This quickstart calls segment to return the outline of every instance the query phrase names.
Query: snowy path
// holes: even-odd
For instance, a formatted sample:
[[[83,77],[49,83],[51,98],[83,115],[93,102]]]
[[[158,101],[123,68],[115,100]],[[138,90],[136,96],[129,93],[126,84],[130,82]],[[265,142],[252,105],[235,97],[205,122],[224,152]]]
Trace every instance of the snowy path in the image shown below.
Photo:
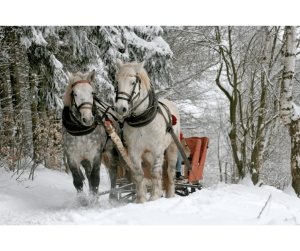
[[[0,225],[74,225],[182,225],[243,225],[284,224],[291,225],[300,224],[300,200],[296,197],[287,194],[270,186],[256,187],[252,186],[219,184],[196,192],[187,197],[177,196],[171,199],[163,198],[154,202],[149,202],[142,204],[132,204],[112,206],[108,203],[108,196],[101,197],[97,205],[82,208],[76,201],[76,193],[72,183],[72,177],[66,174],[39,167],[36,172],[37,178],[33,181],[18,182],[14,179],[10,179],[12,174],[0,168]],[[109,186],[105,168],[101,167],[101,182],[100,191],[108,190]],[[257,218],[271,192],[272,194],[271,202],[267,205],[260,218]],[[19,180],[27,178],[27,173],[25,178],[21,176]]]

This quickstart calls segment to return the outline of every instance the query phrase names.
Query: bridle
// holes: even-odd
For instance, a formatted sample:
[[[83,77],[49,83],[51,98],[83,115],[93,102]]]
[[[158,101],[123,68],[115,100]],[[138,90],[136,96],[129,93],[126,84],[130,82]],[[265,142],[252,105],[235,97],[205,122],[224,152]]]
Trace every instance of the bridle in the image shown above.
[[[84,102],[77,106],[74,98],[75,94],[72,89],[71,96],[72,98],[70,106],[65,106],[63,110],[62,119],[63,124],[68,133],[74,136],[80,136],[87,135],[93,132],[99,124],[104,124],[103,119],[111,121],[108,116],[108,113],[115,121],[119,121],[113,114],[109,112],[109,108],[113,110],[114,107],[106,104],[97,97],[95,92],[93,92],[93,103],[88,102]],[[81,123],[79,109],[91,109],[94,116],[94,122],[91,126],[86,126]],[[87,83],[91,85],[91,83],[85,80],[81,80],[73,83],[72,88],[76,85],[82,83]],[[105,145],[108,141],[109,137],[108,136]],[[98,103],[101,107],[97,106],[96,103]],[[83,105],[90,105],[87,107]],[[105,150],[105,147],[102,149]]]
[[[90,109],[92,112],[93,115],[95,113],[95,109],[94,100],[93,103],[89,102],[82,102],[79,106],[76,104],[75,97],[77,95],[72,89],[70,96],[71,94],[71,103],[70,110],[72,115],[71,118],[75,123],[83,124],[81,123],[80,114],[80,109]],[[87,83],[91,85],[91,84],[89,81],[85,80],[81,80],[76,82],[75,81],[72,85],[72,88],[78,84],[83,83]],[[94,91],[93,93],[92,92],[93,96],[95,95]]]
[[[135,77],[136,79],[136,81],[131,85],[134,85],[133,89],[131,93],[132,94],[129,94],[125,92],[119,92],[118,90],[118,86],[117,84],[115,89],[116,95],[115,103],[116,102],[118,101],[118,99],[122,99],[126,101],[132,106],[133,106],[133,101],[140,96],[141,84],[141,80],[137,73],[135,76],[131,75],[128,76],[131,77]],[[136,94],[134,98],[135,90],[138,83],[139,85],[139,90],[137,94]],[[123,97],[119,97],[120,94],[127,96],[129,98]]]
[[[116,95],[115,103],[118,99],[122,99],[128,102],[129,105],[131,106],[126,117],[130,117],[134,111],[138,108],[138,106],[146,100],[149,96],[151,92],[148,92],[148,93],[137,105],[133,107],[133,101],[140,96],[141,86],[141,80],[137,72],[135,76],[131,75],[128,76],[137,78],[136,79],[136,81],[131,85],[134,85],[132,92],[129,94],[125,92],[119,92],[118,90],[118,86],[117,84],[115,89]],[[135,89],[137,84],[139,84],[139,89],[138,93],[134,96],[135,92]],[[120,94],[122,94],[128,97],[128,98],[123,97],[119,97]],[[150,106],[146,109],[149,110]]]
[[[92,110],[93,108],[93,103],[89,102],[82,102],[78,107],[77,105],[74,97],[77,95],[72,89],[71,96],[73,97],[72,100],[72,107],[74,104],[74,106],[77,110],[79,113],[80,109],[88,109]],[[72,88],[78,84],[83,83],[87,83],[91,85],[92,84],[88,81],[84,80],[79,80],[81,81],[78,81],[74,83],[73,82]],[[92,94],[94,95],[95,93],[93,92]],[[88,107],[85,105],[89,105]]]

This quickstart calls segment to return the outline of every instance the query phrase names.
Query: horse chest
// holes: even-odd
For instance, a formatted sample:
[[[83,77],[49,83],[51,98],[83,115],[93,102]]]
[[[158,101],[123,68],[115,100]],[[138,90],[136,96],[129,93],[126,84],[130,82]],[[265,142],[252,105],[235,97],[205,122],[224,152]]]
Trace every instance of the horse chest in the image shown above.
[[[102,147],[101,140],[102,142],[100,135],[99,137],[99,133],[92,133],[88,135],[82,136],[73,136],[68,133],[67,131],[63,132],[63,137],[64,147],[67,152],[71,154],[76,154],[77,156],[84,157],[97,154],[101,151],[101,145]],[[93,132],[96,132],[97,128],[96,130]]]
[[[155,152],[157,148],[166,148],[166,146],[164,146],[169,144],[169,142],[165,142],[165,130],[164,128],[164,132],[161,127],[157,127],[149,126],[151,125],[147,126],[140,128],[133,128],[129,126],[125,127],[124,128],[124,136],[125,142],[129,145],[127,146],[132,146],[133,148],[143,150],[148,148],[151,152]]]

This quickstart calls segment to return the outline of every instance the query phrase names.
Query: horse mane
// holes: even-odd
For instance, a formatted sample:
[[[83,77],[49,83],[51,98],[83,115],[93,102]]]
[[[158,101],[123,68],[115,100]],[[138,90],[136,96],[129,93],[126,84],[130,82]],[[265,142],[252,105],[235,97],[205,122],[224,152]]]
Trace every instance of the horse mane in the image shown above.
[[[132,63],[127,63],[122,65],[118,72],[116,79],[117,80],[122,77],[126,77],[130,75],[137,75],[135,69],[133,68],[139,64],[136,62],[130,62]],[[139,78],[140,77],[142,84],[144,84],[148,92],[150,89],[150,80],[146,71],[144,68],[141,68],[138,73]]]
[[[82,80],[87,80],[87,78],[89,74],[88,73],[84,73],[78,72],[74,74],[72,78],[70,78],[70,81],[68,85],[65,93],[64,102],[65,106],[69,106],[71,101],[71,97],[72,87],[73,83]]]

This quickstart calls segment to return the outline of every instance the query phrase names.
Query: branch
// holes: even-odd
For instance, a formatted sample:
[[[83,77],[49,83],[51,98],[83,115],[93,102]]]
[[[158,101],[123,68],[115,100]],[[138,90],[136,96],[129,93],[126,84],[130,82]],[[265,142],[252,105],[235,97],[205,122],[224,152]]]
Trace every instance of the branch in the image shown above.
[[[267,205],[269,201],[271,198],[272,194],[270,194],[270,195],[264,206],[261,211],[259,215],[258,216],[259,219],[263,211]]]
[[[232,97],[231,96],[225,88],[222,88],[224,87],[220,84],[220,80],[219,80],[221,73],[223,65],[223,61],[220,65],[220,67],[217,73],[216,79],[216,83],[218,86],[220,88],[230,101],[232,101]]]

